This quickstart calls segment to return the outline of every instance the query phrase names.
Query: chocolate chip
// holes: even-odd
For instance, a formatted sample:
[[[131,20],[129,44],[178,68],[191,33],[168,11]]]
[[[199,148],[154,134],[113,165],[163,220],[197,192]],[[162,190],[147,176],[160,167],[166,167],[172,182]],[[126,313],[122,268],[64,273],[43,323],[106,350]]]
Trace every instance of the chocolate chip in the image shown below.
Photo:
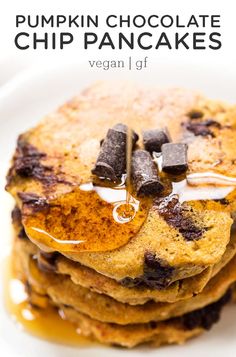
[[[58,253],[55,252],[51,253],[40,251],[37,255],[37,262],[39,269],[45,272],[55,272],[56,270],[56,260],[58,256]]]
[[[152,159],[150,153],[144,150],[137,150],[133,152],[131,164],[131,168],[133,184],[138,196],[141,195],[149,196],[150,195],[157,195],[163,190],[163,186],[157,173],[157,168]]]
[[[51,188],[51,186],[57,183],[61,183],[71,185],[71,183],[67,181],[57,173],[56,175],[53,171],[53,167],[45,165],[42,161],[46,156],[46,154],[41,152],[35,147],[29,143],[24,139],[24,136],[20,135],[18,139],[17,146],[13,161],[13,164],[8,173],[7,178],[7,188],[11,184],[15,177],[17,175],[23,178],[32,178],[42,182],[46,188]]]
[[[187,145],[182,143],[168,143],[163,145],[162,146],[162,158],[163,156],[162,165],[162,170],[167,173],[172,174],[176,174],[176,175],[184,173],[188,169],[187,156]]]
[[[154,152],[161,152],[161,148],[164,143],[169,143],[171,140],[170,135],[167,128],[164,128],[160,130],[159,129],[149,130],[145,130],[143,133],[143,141],[145,149],[151,153]]]
[[[17,225],[19,228],[17,236],[20,239],[28,239],[27,235],[26,234],[25,230],[22,224],[22,218],[21,211],[16,205],[15,207],[11,213],[12,223]]]
[[[40,162],[41,158],[42,158],[46,156],[46,154],[38,151],[37,148],[32,145],[31,144],[24,141],[21,136],[20,136],[18,140],[17,149],[14,165],[16,173],[20,176],[23,177],[41,176],[43,171],[46,169],[49,170],[51,169],[48,167],[44,167]]]
[[[170,266],[166,263],[161,260],[162,259],[157,258],[155,254],[147,251],[144,256],[144,274],[136,278],[127,277],[121,280],[120,283],[123,286],[130,288],[136,287],[141,289],[146,288],[158,290],[164,289],[170,285],[172,276],[174,271],[174,268]]]
[[[214,137],[214,135],[212,131],[211,130],[200,123],[196,123],[192,124],[187,124],[186,129],[191,132],[196,136],[201,136],[205,137],[206,136],[210,136]]]
[[[186,314],[179,318],[185,328],[189,330],[192,330],[200,327],[205,329],[208,330],[211,328],[214,323],[218,322],[220,318],[220,314],[223,307],[226,304],[230,301],[232,294],[231,290],[228,290],[224,296],[222,298],[215,302],[201,309],[196,310]]]
[[[170,284],[174,269],[174,268],[165,263],[154,254],[154,253],[148,251],[145,253],[144,260],[144,274],[147,285],[150,284],[152,287],[154,284],[158,284],[159,288],[164,288],[168,286]]]
[[[145,283],[144,278],[145,277],[141,276],[137,278],[134,278],[126,277],[119,281],[120,284],[125,287],[130,288],[145,288],[148,286]]]
[[[212,119],[208,119],[203,122],[201,123],[204,125],[208,127],[212,126],[217,128],[220,129],[222,127],[220,123]]]
[[[229,204],[229,200],[225,199],[227,198],[224,198],[220,199],[214,199],[215,202],[218,202],[223,205],[228,205]]]
[[[26,280],[25,285],[25,290],[28,296],[29,295],[30,295],[32,291],[32,289],[31,285],[28,280]]]
[[[46,199],[37,195],[33,193],[22,192],[18,192],[18,197],[21,199],[22,203],[34,209],[34,211],[37,211],[42,209],[48,206],[48,203]]]
[[[187,123],[186,125],[186,129],[191,132],[196,136],[208,136],[215,137],[215,135],[213,131],[212,132],[211,127],[214,127],[219,129],[221,128],[221,124],[216,121],[212,119],[208,119],[202,122],[192,123]]]
[[[179,202],[177,198],[174,196],[169,198],[159,199],[155,201],[155,207],[158,211],[159,215],[170,225],[178,230],[186,240],[191,241],[200,239],[205,229],[206,228],[196,226],[196,225],[193,221],[190,216],[187,216],[185,210]]]
[[[39,152],[39,150],[35,147],[26,141],[23,135],[21,135],[18,137],[17,144],[17,149],[18,153],[22,156],[41,157],[45,157],[46,155],[45,153]]]
[[[24,227],[22,227],[19,232],[17,236],[18,236],[19,239],[28,239],[28,238],[25,231]]]
[[[48,252],[41,250],[40,251],[40,256],[41,256],[48,260],[52,260],[52,259],[54,260],[58,255],[58,253],[56,252]]]
[[[22,201],[23,203],[30,204],[45,204],[46,200],[43,198],[37,195],[37,194],[25,192],[20,192],[19,191],[18,196]]]
[[[189,112],[188,115],[190,119],[198,119],[203,117],[203,113],[201,111],[195,110],[193,110]]]
[[[151,329],[155,329],[157,326],[157,322],[155,321],[151,321],[150,320],[149,325]]]
[[[20,224],[21,222],[21,213],[20,209],[16,206],[15,206],[11,213],[12,222],[15,223],[16,223]]]
[[[102,143],[98,157],[95,166],[92,170],[92,173],[98,177],[108,179],[115,182],[119,181],[126,170],[126,150],[127,138],[128,126],[121,124],[116,124],[113,128],[108,130],[106,137]],[[138,135],[132,131],[132,146],[134,146],[138,139]]]
[[[39,152],[35,147],[28,143],[24,141],[20,136],[18,140],[18,143],[13,165],[12,170],[9,171],[10,175],[13,174],[13,169],[18,176],[26,178],[29,177],[43,178],[45,171],[49,171],[52,169],[49,167],[43,166],[40,161],[46,154]],[[9,180],[12,177],[8,177]]]

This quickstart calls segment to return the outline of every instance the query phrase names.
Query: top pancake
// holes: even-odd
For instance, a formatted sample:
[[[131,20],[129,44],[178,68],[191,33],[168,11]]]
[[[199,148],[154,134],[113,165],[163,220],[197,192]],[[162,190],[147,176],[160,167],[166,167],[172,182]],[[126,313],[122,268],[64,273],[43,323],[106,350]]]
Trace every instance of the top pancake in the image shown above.
[[[207,100],[195,93],[185,90],[177,89],[163,90],[138,88],[131,84],[98,83],[93,86],[46,118],[35,128],[20,136],[12,167],[9,172],[7,188],[16,199],[21,208],[24,222],[24,217],[35,214],[46,203],[50,206],[51,199],[60,199],[67,193],[73,192],[82,184],[91,183],[91,170],[97,158],[101,141],[105,136],[108,129],[119,122],[128,124],[140,135],[142,130],[167,126],[174,141],[182,141],[188,143],[189,170],[188,174],[201,173],[214,173],[236,177],[236,146],[235,142],[236,108],[213,101]],[[167,201],[155,203],[149,208],[145,222],[141,224],[136,233],[128,242],[119,248],[104,252],[74,252],[56,248],[65,255],[106,275],[119,280],[128,277],[133,279],[143,275],[146,262],[149,277],[152,279],[153,264],[161,270],[160,276],[154,278],[160,281],[160,286],[165,286],[176,280],[197,274],[207,267],[219,262],[229,241],[232,221],[230,215],[235,209],[235,193],[231,192],[226,199],[217,202],[213,200],[180,202],[175,198]],[[99,224],[95,234],[98,243],[103,234]],[[201,231],[201,237],[197,239],[191,236],[196,227]],[[85,199],[83,204],[92,208],[94,203],[92,198],[88,203]],[[168,220],[169,215],[176,216],[178,221]],[[186,239],[185,232],[189,229],[191,239]],[[196,119],[193,114],[200,111],[202,116]],[[116,226],[111,235],[120,234]],[[163,214],[163,205],[170,214]],[[67,222],[65,213],[64,222]]]

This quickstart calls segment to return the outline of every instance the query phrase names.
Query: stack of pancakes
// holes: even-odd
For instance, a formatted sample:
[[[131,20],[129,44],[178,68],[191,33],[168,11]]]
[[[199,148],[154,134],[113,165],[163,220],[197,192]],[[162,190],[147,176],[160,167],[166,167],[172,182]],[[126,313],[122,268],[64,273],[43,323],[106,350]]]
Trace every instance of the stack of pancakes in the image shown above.
[[[236,235],[234,231],[233,220],[236,203],[235,197],[236,173],[236,107],[206,99],[197,93],[179,89],[160,90],[139,88],[129,84],[97,83],[44,119],[38,126],[19,137],[17,147],[8,176],[7,189],[16,200],[16,208],[12,211],[13,223],[16,234],[13,247],[14,265],[20,279],[25,282],[31,303],[43,309],[49,304],[55,306],[61,316],[75,324],[82,335],[90,336],[104,343],[131,347],[143,343],[149,343],[155,345],[179,343],[208,329],[219,319],[222,308],[230,299],[232,286],[236,279]],[[99,205],[104,208],[108,203],[93,195],[80,198],[76,209],[86,212],[86,229],[82,227],[82,232],[92,232],[97,245],[95,251],[88,246],[81,250],[78,243],[70,249],[60,244],[60,237],[71,231],[73,222],[76,232],[81,228],[80,213],[75,210],[79,186],[93,182],[94,178],[91,172],[99,153],[101,140],[105,137],[108,129],[120,122],[129,125],[141,136],[142,130],[167,127],[173,140],[188,144],[188,176],[178,185],[176,178],[172,178],[172,190],[167,197],[159,197],[153,200],[135,234],[130,231],[127,241],[113,248],[98,250],[107,227],[110,231],[110,240],[115,239],[125,232],[110,221],[99,220],[100,210]],[[57,233],[57,244],[49,239],[44,242],[33,235],[28,222],[37,222],[37,216],[46,219],[48,214],[48,221]],[[51,207],[60,217],[52,215]]]

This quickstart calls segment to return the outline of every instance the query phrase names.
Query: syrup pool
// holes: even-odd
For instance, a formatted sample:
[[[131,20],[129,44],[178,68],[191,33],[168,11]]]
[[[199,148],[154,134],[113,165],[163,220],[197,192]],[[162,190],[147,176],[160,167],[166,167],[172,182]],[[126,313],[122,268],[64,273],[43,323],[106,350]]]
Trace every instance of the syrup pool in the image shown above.
[[[14,272],[12,265],[11,259],[9,257],[6,265],[5,286],[5,302],[6,308],[11,317],[16,323],[16,327],[35,336],[48,341],[73,346],[88,346],[96,343],[87,338],[81,336],[78,328],[70,322],[62,318],[59,313],[58,310],[50,306],[43,308],[37,308],[32,306],[29,302],[27,293],[25,289],[25,284],[20,280],[18,278]]]

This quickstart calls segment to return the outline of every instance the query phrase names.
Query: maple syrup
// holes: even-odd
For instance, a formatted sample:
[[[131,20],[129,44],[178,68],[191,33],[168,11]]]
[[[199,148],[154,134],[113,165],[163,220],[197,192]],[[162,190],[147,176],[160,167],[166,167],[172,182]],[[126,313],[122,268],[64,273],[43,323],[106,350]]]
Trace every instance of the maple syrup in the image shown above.
[[[28,214],[23,212],[22,219],[27,236],[45,250],[49,249],[54,250],[71,252],[76,251],[105,251],[114,249],[127,243],[140,229],[146,218],[151,203],[149,199],[145,199],[139,200],[130,195],[128,204],[130,209],[127,213],[127,190],[125,186],[111,187],[97,186],[92,183],[82,185],[73,191],[58,198],[51,200],[49,205],[39,211]]]
[[[25,288],[25,284],[17,277],[12,266],[11,258],[9,258],[6,265],[5,286],[5,302],[6,308],[11,317],[17,324],[16,326],[33,335],[51,342],[75,346],[86,346],[94,344],[96,343],[91,340],[81,335],[79,328],[67,320],[63,319],[59,311],[55,308],[49,305],[42,308],[32,306],[29,302],[28,295]],[[41,303],[44,304],[43,297]]]
[[[172,182],[172,194],[178,195],[179,200],[182,204],[182,202],[192,201],[211,200],[220,200],[224,199],[228,197],[232,197],[236,195],[236,178],[214,173],[210,172],[205,172],[203,173],[196,173],[187,175],[186,179],[176,182]]]
[[[123,215],[121,215],[121,217],[124,216],[128,218],[130,217],[132,220],[133,214],[133,205],[131,205],[131,200],[132,198],[130,193],[131,189],[131,169],[132,149],[133,144],[132,139],[132,131],[130,127],[128,127],[127,131],[127,135],[126,154],[126,203],[124,209]]]

